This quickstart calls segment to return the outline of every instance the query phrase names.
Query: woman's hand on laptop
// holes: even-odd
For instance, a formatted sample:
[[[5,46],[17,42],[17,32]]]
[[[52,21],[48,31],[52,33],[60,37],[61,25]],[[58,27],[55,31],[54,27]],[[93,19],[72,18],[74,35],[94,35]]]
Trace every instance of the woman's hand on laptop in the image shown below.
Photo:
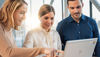
[[[43,54],[45,54],[47,55],[43,57],[55,57],[55,53],[57,53],[57,50],[53,48],[44,48]]]
[[[64,54],[64,51],[52,49],[53,48],[46,48],[45,51],[46,56],[43,57],[60,57],[59,54]],[[47,50],[46,51],[46,49],[47,49]]]
[[[65,52],[61,50],[57,50],[58,55],[55,57],[63,57],[64,53]]]
[[[57,50],[57,53],[65,54],[63,53],[65,52],[61,50]]]

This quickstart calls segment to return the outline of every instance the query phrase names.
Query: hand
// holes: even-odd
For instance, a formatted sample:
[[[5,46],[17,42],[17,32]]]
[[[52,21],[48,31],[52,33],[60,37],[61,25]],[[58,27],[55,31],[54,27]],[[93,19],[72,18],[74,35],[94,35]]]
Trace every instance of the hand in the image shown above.
[[[54,54],[45,54],[47,55],[43,57],[63,57],[60,55],[65,53],[63,52],[65,51],[58,50],[51,52]],[[62,53],[59,55],[57,54]]]
[[[63,56],[55,55],[53,57],[61,57]],[[52,57],[50,55],[45,55],[47,56],[42,56],[45,57]]]
[[[57,51],[58,55],[55,57],[64,57],[64,51],[58,50]]]
[[[53,56],[47,55],[45,56],[42,57],[51,57]],[[59,57],[58,55],[54,55],[53,57]]]
[[[58,51],[52,48],[44,48],[43,54],[46,54],[46,57],[55,57],[55,55],[57,52]]]
[[[57,53],[61,53],[64,54],[64,51],[58,50],[57,49]]]

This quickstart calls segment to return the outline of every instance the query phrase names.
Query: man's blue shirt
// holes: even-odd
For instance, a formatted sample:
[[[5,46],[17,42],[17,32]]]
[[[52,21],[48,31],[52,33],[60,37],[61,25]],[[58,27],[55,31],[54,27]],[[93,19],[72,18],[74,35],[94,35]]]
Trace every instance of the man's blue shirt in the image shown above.
[[[60,22],[59,23],[57,27],[57,31],[59,32],[61,38],[62,44],[63,42],[63,47],[62,48],[64,49],[66,41],[71,40],[85,39],[99,37],[99,34],[97,25],[95,20],[82,14],[81,19],[80,17],[80,22],[78,23],[75,21],[74,20],[71,16],[71,15],[68,17],[64,19]]]

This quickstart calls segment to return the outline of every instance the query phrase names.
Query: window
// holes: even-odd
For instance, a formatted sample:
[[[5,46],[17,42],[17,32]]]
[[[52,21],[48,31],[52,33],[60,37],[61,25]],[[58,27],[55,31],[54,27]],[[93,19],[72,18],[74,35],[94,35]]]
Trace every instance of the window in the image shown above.
[[[31,0],[27,2],[29,2],[28,5],[29,3],[29,7],[28,11],[29,9],[25,23],[26,25],[26,30],[29,31],[29,30],[34,28],[38,26],[39,26],[40,20],[39,22],[38,16],[38,12],[40,8],[43,4],[43,3],[46,4],[50,4],[51,0],[39,0],[33,1],[35,0]],[[54,7],[55,11],[55,19],[53,27],[56,28],[57,25],[60,20],[62,20],[62,6],[61,8],[62,4],[61,6],[61,0],[57,1],[59,0],[54,0],[52,6]]]
[[[83,0],[83,6],[82,13],[88,16],[90,16],[90,7],[89,2],[91,1],[87,0]]]
[[[93,5],[92,10],[93,8],[93,17],[96,21],[98,25],[99,30],[100,28],[100,13],[98,9]],[[98,0],[97,1],[100,3],[100,1]]]
[[[51,5],[54,7],[55,11],[55,17],[54,21],[55,19],[53,27],[56,28],[56,27],[58,23],[58,22],[62,20],[62,2],[61,4],[62,0],[54,0],[53,4]],[[48,0],[46,0],[46,1],[47,1]]]

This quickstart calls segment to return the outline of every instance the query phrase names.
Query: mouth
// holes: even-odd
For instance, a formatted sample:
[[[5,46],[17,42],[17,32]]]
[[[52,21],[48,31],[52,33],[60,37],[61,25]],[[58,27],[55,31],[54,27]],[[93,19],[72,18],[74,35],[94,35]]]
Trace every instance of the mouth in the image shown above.
[[[23,21],[19,20],[20,23]]]
[[[50,24],[46,24],[47,28],[48,27],[52,26]]]
[[[22,20],[19,20],[19,24],[23,23],[22,22]]]
[[[73,14],[76,16],[80,16],[80,14],[78,12],[77,14]]]

